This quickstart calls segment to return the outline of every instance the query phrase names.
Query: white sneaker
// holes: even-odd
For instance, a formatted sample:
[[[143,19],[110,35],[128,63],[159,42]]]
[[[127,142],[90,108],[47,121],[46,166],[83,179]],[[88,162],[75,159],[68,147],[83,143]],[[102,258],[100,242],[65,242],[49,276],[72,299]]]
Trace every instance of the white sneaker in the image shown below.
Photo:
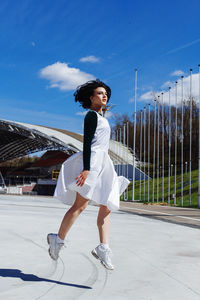
[[[59,252],[64,245],[64,243],[58,243],[57,240],[57,234],[49,233],[47,236],[47,241],[49,245],[49,249],[48,251],[50,256],[53,260],[57,260],[59,256]]]
[[[110,248],[106,249],[105,249],[100,245],[99,244],[96,248],[91,251],[92,255],[97,259],[99,259],[104,267],[110,270],[113,270],[114,269],[114,265],[113,267],[110,257],[111,252],[112,253]]]

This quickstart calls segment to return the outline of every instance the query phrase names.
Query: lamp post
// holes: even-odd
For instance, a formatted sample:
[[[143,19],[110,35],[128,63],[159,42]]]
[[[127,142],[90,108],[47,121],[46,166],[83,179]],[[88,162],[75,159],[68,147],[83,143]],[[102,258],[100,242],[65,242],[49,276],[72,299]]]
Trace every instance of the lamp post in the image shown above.
[[[169,87],[169,121],[168,125],[169,129],[168,127],[169,133],[169,138],[168,149],[169,147],[168,154],[168,204],[170,204],[170,170],[171,154],[171,104],[170,102],[171,98],[170,100],[171,95],[170,90],[171,92],[171,87]]]
[[[154,185],[155,169],[155,146],[156,130],[156,99],[154,99],[154,137],[153,152],[153,183],[152,198],[152,202],[154,202]]]
[[[157,131],[158,129],[157,134],[157,203],[159,200],[159,136],[160,132],[159,131],[160,127],[159,129],[160,121],[160,96],[158,96],[158,101],[157,99],[158,105],[158,120]]]
[[[142,109],[140,112],[140,202],[141,200],[141,182],[142,178],[141,180],[142,170]]]
[[[162,202],[164,202],[164,104],[163,93],[161,94],[162,96]]]
[[[134,104],[134,127],[133,144],[133,176],[132,193],[132,201],[134,201],[134,197],[135,197],[134,193],[135,187],[135,161],[136,157],[135,152],[135,148],[136,132],[136,104],[137,88],[137,69],[135,69],[135,87]]]
[[[143,192],[144,197],[143,197],[144,199],[143,200],[145,201],[145,167],[146,159],[145,161],[146,147],[146,107],[144,107],[144,156],[143,161],[144,169],[143,167],[144,171],[144,186],[143,190],[144,194]]]
[[[177,82],[176,80],[175,87],[175,151],[174,168],[174,206],[176,203],[176,180],[177,164]]]
[[[189,206],[191,206],[191,159],[192,143],[192,69],[190,69],[190,144],[189,161]]]
[[[184,139],[183,132],[183,80],[184,76],[182,76],[181,79],[181,206],[183,206],[183,143]]]
[[[150,104],[148,104],[149,108],[148,113],[148,203],[149,201],[149,186],[150,170],[149,166],[150,162]]]

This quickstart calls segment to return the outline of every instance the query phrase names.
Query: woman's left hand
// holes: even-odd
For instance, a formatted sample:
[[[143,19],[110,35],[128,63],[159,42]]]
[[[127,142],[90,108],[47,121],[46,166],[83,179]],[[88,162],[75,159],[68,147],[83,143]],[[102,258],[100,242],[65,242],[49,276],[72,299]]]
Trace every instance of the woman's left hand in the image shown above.
[[[83,186],[83,184],[84,184],[87,177],[89,173],[89,170],[84,170],[80,173],[81,174],[74,179],[78,179],[76,183],[78,186]]]

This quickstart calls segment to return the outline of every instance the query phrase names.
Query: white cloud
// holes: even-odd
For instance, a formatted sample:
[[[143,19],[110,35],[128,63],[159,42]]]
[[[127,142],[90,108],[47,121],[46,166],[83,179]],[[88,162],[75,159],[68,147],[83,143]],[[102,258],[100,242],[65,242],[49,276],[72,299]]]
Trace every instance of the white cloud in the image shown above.
[[[197,72],[196,74],[194,73],[191,78],[192,78],[192,97],[195,99],[193,100],[198,100],[199,96],[199,75]],[[187,100],[189,100],[190,94],[190,75],[184,78],[183,79],[183,98]],[[179,104],[181,103],[182,95],[182,79],[178,79],[177,82],[177,103]],[[171,103],[174,104],[175,104],[176,98],[176,87],[175,83],[174,83],[171,89],[171,93],[170,91],[171,97]],[[169,91],[167,91],[165,97],[166,98],[167,96],[168,100],[166,101],[169,101]]]
[[[184,75],[184,72],[181,70],[176,70],[169,75],[171,76],[180,76]]]
[[[80,60],[80,62],[86,62],[95,63],[100,61],[100,59],[92,55],[90,56],[82,57]]]
[[[73,68],[69,67],[67,63],[56,62],[55,64],[49,65],[46,67],[42,68],[39,72],[40,77],[46,79],[50,81],[50,83],[49,87],[52,88],[58,88],[61,90],[72,90],[76,88],[79,85],[83,84],[88,81],[96,78],[93,75],[86,73],[77,68]]]
[[[156,91],[154,92],[150,91],[144,94],[140,97],[140,100],[149,100],[149,99],[153,100],[153,96],[150,98],[151,95],[157,96],[160,95],[160,101],[162,97],[161,94],[163,91],[163,99],[164,103],[169,104],[169,90],[166,91],[162,90],[160,91]],[[193,73],[192,78],[192,96],[194,100],[199,101],[199,96],[200,98],[199,91],[199,73]],[[190,96],[190,75],[188,76],[183,78],[183,99],[185,100],[189,100]],[[182,79],[178,79],[177,82],[177,105],[181,105],[182,95]],[[170,82],[171,89],[170,92],[170,101],[171,105],[175,105],[176,101],[176,84]]]
[[[31,42],[31,44],[34,48],[35,46],[35,42]]]

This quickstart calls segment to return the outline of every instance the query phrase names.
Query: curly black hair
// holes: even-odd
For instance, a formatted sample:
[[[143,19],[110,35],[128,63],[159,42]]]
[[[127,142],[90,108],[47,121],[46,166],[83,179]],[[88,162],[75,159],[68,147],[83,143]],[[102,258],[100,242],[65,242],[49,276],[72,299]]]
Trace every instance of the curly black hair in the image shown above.
[[[92,80],[87,82],[82,85],[79,85],[76,90],[74,94],[75,98],[75,102],[80,102],[82,107],[86,109],[90,108],[91,104],[91,102],[90,97],[93,96],[94,90],[99,87],[102,87],[106,89],[108,99],[107,102],[108,103],[111,96],[111,91],[110,87],[98,79],[94,80]]]

